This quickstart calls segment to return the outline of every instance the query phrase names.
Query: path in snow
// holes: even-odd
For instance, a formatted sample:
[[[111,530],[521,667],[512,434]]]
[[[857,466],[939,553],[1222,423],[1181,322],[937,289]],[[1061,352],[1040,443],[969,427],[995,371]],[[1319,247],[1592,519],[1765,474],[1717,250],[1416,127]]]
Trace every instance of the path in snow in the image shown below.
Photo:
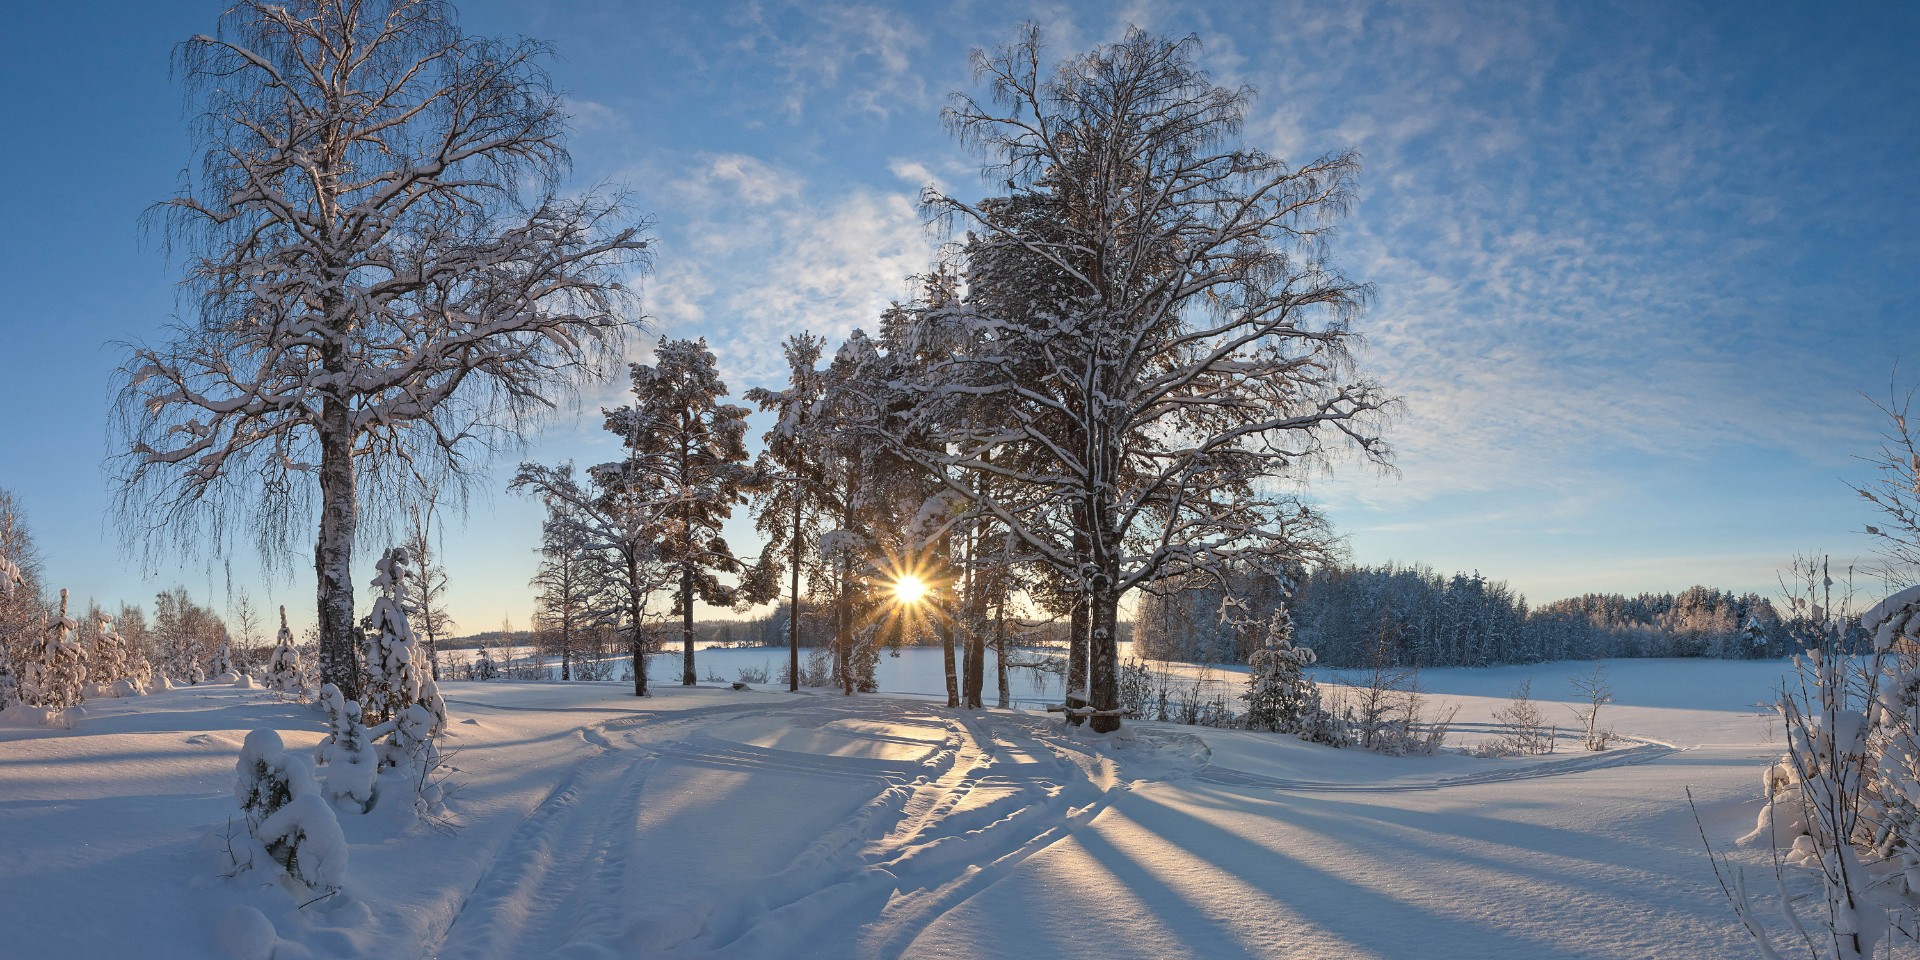
[[[653,956],[896,956],[934,919],[1104,810],[1113,792],[1127,786],[1114,759],[1067,738],[1048,720],[959,716],[912,701],[822,698],[638,715],[581,727],[577,733],[600,750],[558,782],[504,843],[426,956],[445,958]]]
[[[571,769],[507,838],[443,931],[429,941],[425,956],[465,960],[517,957],[899,957],[964,904],[1105,813],[1118,798],[1146,784],[1251,790],[1253,794],[1340,792],[1387,793],[1503,784],[1654,762],[1677,752],[1674,746],[1644,739],[1627,748],[1454,775],[1353,783],[1275,777],[1213,764],[1205,741],[1179,728],[1136,727],[1133,740],[1081,741],[1051,718],[998,714],[962,714],[907,700],[820,697],[636,714],[579,727],[576,734],[598,751]]]

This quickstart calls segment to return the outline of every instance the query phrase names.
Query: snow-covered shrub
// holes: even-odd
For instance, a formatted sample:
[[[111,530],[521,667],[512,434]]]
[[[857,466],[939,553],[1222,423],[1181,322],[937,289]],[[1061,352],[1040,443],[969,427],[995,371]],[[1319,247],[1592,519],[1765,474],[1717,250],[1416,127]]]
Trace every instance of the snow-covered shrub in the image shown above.
[[[1458,707],[1429,716],[1426,698],[1419,690],[1417,670],[1394,664],[1391,631],[1382,631],[1376,638],[1368,667],[1360,682],[1345,690],[1340,708],[1356,744],[1368,750],[1390,755],[1422,755],[1436,753],[1443,745]]]
[[[78,706],[84,701],[84,687],[87,681],[87,651],[78,636],[76,622],[68,616],[68,590],[61,589],[57,614],[48,622],[44,638],[33,646],[32,655],[18,664],[18,696],[25,703],[50,710],[59,711]]]
[[[336,805],[353,812],[363,812],[372,806],[375,796],[375,783],[380,761],[372,747],[372,737],[362,718],[362,708],[358,702],[345,699],[337,687],[328,683],[320,689],[319,700],[327,715],[329,733],[316,748],[316,759],[325,769],[325,795]]]
[[[274,864],[289,878],[313,889],[336,890],[346,882],[348,847],[335,814],[317,782],[309,757],[287,751],[277,731],[259,728],[248,734],[237,763],[236,800],[244,815],[247,834],[233,854],[236,867],[244,869]]]
[[[832,650],[825,647],[814,647],[809,649],[801,665],[801,671],[798,686],[805,688],[815,688],[829,686],[833,680]],[[786,686],[791,684],[791,663],[782,660],[775,682],[779,685]]]
[[[468,669],[470,679],[478,681],[489,681],[499,678],[499,668],[486,645],[482,643]]]
[[[266,688],[279,693],[299,695],[304,694],[306,690],[300,658],[294,645],[293,636],[287,622],[286,609],[283,604],[280,608],[280,626],[266,670],[265,683]]]
[[[1354,743],[1353,733],[1344,715],[1326,705],[1323,693],[1316,685],[1296,732],[1297,736],[1306,741],[1336,747],[1347,747]]]
[[[1248,657],[1250,672],[1246,690],[1240,698],[1247,703],[1246,724],[1252,729],[1296,734],[1318,699],[1318,691],[1312,679],[1305,674],[1305,668],[1314,662],[1315,656],[1310,648],[1295,645],[1293,621],[1286,606],[1276,607],[1266,625],[1264,645]]]
[[[405,707],[385,724],[370,731],[374,736],[385,735],[387,739],[381,750],[384,779],[396,781],[413,799],[415,813],[423,817],[435,817],[444,813],[442,784],[435,779],[443,761],[436,739],[444,732],[445,716],[433,713],[425,704],[415,703]]]
[[[1117,682],[1117,697],[1120,707],[1129,717],[1164,722],[1171,721],[1171,677],[1163,671],[1155,671],[1142,659],[1130,656],[1120,664]]]
[[[1874,633],[1874,651],[1863,658],[1849,655],[1846,620],[1833,612],[1825,563],[1802,561],[1794,569],[1807,593],[1789,599],[1796,612],[1795,629],[1813,633],[1795,638],[1808,652],[1795,660],[1799,675],[1797,689],[1784,690],[1778,707],[1787,731],[1788,753],[1763,773],[1769,800],[1743,844],[1765,843],[1784,852],[1783,863],[1809,869],[1820,888],[1811,925],[1817,954],[1846,960],[1870,956],[1891,937],[1916,940],[1911,925],[1894,918],[1920,913],[1920,586],[1893,595],[1860,618],[1860,625]],[[1744,886],[1736,881],[1729,893],[1735,910],[1766,952],[1771,950],[1768,932],[1756,922]]]
[[[1604,665],[1597,661],[1588,673],[1570,679],[1570,683],[1583,703],[1573,709],[1582,726],[1584,744],[1589,751],[1601,751],[1607,749],[1614,737],[1613,732],[1603,727],[1599,719],[1601,709],[1613,700],[1613,691],[1605,678]]]
[[[1557,730],[1548,724],[1544,713],[1530,695],[1531,678],[1520,683],[1506,704],[1492,711],[1493,720],[1502,728],[1500,735],[1477,746],[1473,753],[1482,757],[1529,756],[1554,752]]]

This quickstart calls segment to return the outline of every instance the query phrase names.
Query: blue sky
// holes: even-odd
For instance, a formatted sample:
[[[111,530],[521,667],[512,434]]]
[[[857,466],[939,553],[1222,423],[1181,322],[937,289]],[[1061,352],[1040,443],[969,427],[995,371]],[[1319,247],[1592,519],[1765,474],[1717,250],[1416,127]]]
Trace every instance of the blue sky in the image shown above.
[[[1406,402],[1390,436],[1400,455],[1393,476],[1346,464],[1311,486],[1361,562],[1415,561],[1507,579],[1536,602],[1587,591],[1679,590],[1696,582],[1773,593],[1776,572],[1798,550],[1860,556],[1867,515],[1844,483],[1861,479],[1880,424],[1862,393],[1884,396],[1897,359],[1906,385],[1920,378],[1920,8],[1905,4],[1185,3],[621,3],[463,2],[468,32],[539,37],[557,48],[551,71],[570,99],[577,184],[620,183],[658,224],[656,269],[642,284],[656,333],[709,338],[736,393],[779,375],[778,340],[803,328],[837,338],[872,320],[934,248],[914,201],[925,182],[977,196],[974,164],[939,125],[944,94],[968,84],[967,48],[1005,40],[1020,19],[1037,19],[1055,52],[1115,39],[1127,24],[1199,36],[1217,81],[1258,88],[1245,139],[1289,159],[1356,147],[1366,159],[1360,201],[1335,247],[1347,272],[1377,284],[1364,363]],[[172,313],[179,267],[137,223],[144,207],[171,194],[192,157],[180,88],[168,75],[171,44],[215,25],[220,2],[34,5],[11,13],[0,39],[0,80],[9,131],[0,169],[0,484],[24,500],[54,583],[106,599],[142,599],[175,582],[223,602],[228,580],[310,619],[311,581],[259,583],[251,557],[139,569],[106,522],[105,413],[122,340],[157,337]],[[510,455],[446,534],[455,616],[466,630],[527,623],[538,509],[503,491]],[[618,383],[597,386],[534,441],[527,457],[592,462],[610,455],[594,411],[619,397]]]

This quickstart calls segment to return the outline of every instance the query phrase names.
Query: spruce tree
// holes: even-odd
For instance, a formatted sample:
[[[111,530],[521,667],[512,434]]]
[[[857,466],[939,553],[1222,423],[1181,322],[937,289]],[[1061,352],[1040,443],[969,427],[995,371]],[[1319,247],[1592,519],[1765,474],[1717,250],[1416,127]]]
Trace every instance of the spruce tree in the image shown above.
[[[267,688],[280,693],[299,694],[304,692],[303,675],[299,655],[294,645],[294,640],[286,618],[286,609],[283,604],[280,608],[281,622],[269,663],[265,680]]]
[[[1304,718],[1317,707],[1320,698],[1315,684],[1304,672],[1304,668],[1314,662],[1313,650],[1293,644],[1294,625],[1286,605],[1276,607],[1265,627],[1265,645],[1249,657],[1251,669],[1246,692],[1240,697],[1248,704],[1246,718],[1249,728],[1279,732],[1300,732]]]
[[[57,614],[48,622],[45,637],[36,650],[37,655],[20,665],[19,694],[24,702],[51,710],[61,711],[80,705],[85,699],[83,687],[87,679],[87,652],[78,637],[77,623],[68,616],[68,590],[61,589]]]

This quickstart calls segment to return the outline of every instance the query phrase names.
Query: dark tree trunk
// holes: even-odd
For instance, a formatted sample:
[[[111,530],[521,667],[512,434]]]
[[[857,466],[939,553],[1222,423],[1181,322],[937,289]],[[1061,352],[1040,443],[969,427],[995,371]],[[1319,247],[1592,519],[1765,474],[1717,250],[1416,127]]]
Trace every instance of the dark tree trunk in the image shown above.
[[[342,401],[330,397],[323,402],[320,433],[321,461],[320,473],[321,513],[316,552],[317,602],[321,680],[336,686],[347,700],[358,700],[361,684],[356,656],[357,634],[354,623],[354,593],[352,579],[352,554],[357,525],[357,494],[348,406]]]
[[[985,636],[983,632],[985,613],[983,578],[974,567],[977,556],[977,538],[970,535],[968,548],[969,572],[967,579],[968,595],[962,627],[965,631],[964,681],[963,702],[968,709],[980,709],[983,704]]]
[[[681,590],[681,603],[683,638],[683,685],[688,686],[696,685],[694,642],[694,618],[693,613],[694,591],[694,572],[691,563],[683,566]]]
[[[1007,636],[1005,626],[1005,590],[1003,584],[1001,589],[996,592],[995,627],[994,648],[996,656],[997,706],[1002,709],[1010,709],[1010,687],[1007,663]]]
[[[636,697],[648,696],[648,671],[649,659],[646,652],[642,618],[640,579],[637,562],[629,556],[626,561],[629,592],[630,642],[630,652],[633,663],[634,691]]]
[[[958,673],[956,662],[956,648],[951,617],[943,611],[937,611],[935,615],[935,631],[942,644],[947,700],[947,707],[957,707],[961,704]]]
[[[797,692],[800,684],[799,651],[799,600],[798,593],[800,577],[802,515],[799,485],[796,481],[794,493],[793,527],[791,531],[790,550],[791,557],[789,634],[790,658],[790,692]]]
[[[836,656],[843,695],[850,696],[855,692],[856,686],[851,655],[854,642],[851,629],[851,596],[846,584],[846,572],[843,568],[837,578],[835,605],[835,634]]]
[[[1070,709],[1066,719],[1077,726],[1084,718],[1070,711],[1087,706],[1086,698],[1089,630],[1088,617],[1088,600],[1086,594],[1076,594],[1073,599],[1073,606],[1070,617],[1069,658],[1064,702]]]
[[[1117,681],[1117,617],[1118,595],[1111,587],[1112,580],[1104,575],[1097,579],[1089,613],[1090,636],[1089,643],[1089,704],[1095,712],[1090,727],[1096,732],[1109,732],[1120,729],[1122,719],[1118,716]]]

